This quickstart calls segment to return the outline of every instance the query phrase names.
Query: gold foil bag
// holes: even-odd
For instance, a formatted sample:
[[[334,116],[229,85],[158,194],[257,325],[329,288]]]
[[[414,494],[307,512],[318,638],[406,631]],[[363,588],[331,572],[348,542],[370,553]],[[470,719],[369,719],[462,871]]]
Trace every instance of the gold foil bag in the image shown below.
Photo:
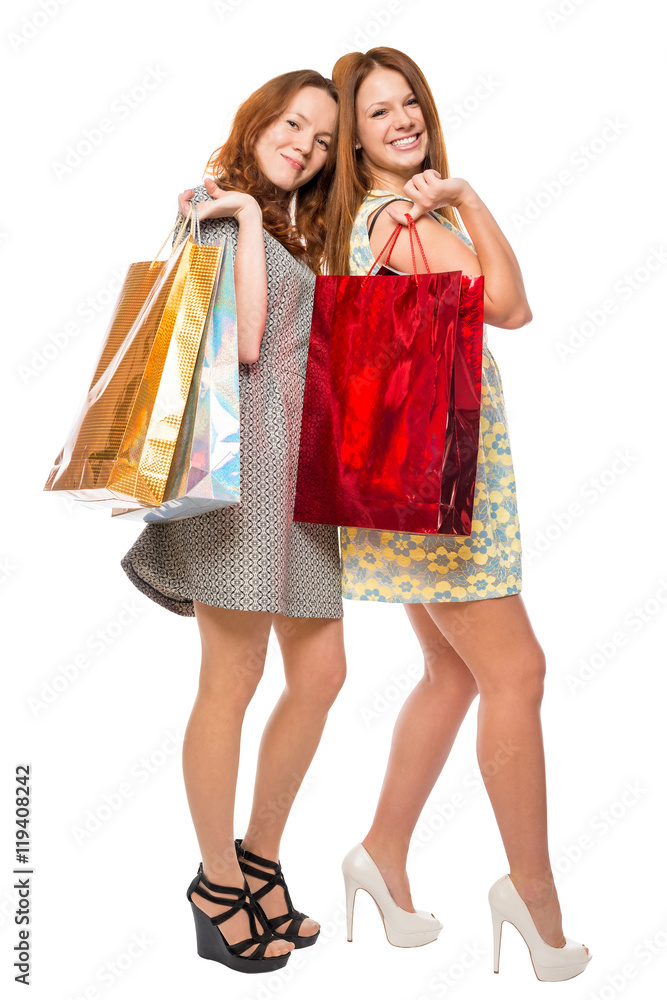
[[[191,221],[192,229],[186,240],[177,244],[168,260],[131,264],[104,342],[99,361],[79,415],[43,487],[46,491],[62,492],[90,506],[139,508],[161,504],[223,252],[220,246],[201,246],[192,237],[199,238],[197,208],[192,208],[177,237]]]

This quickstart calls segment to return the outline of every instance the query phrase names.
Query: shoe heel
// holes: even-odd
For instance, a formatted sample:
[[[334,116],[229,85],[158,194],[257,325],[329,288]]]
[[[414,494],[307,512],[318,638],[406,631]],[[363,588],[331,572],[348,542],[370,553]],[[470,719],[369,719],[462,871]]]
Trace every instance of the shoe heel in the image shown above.
[[[360,887],[357,882],[352,879],[346,872],[343,872],[345,886],[346,906],[347,928],[347,941],[352,943],[353,937],[353,915],[356,892]]]
[[[505,875],[489,889],[489,902],[492,914],[494,947],[494,972],[498,973],[502,924],[504,920],[514,926],[523,939],[528,949],[535,974],[538,981],[557,982],[573,978],[583,972],[592,957],[584,945],[566,937],[564,946],[558,948],[548,945],[540,936],[527,906],[513,884],[510,875]]]
[[[492,907],[493,941],[493,947],[494,973],[499,973],[499,961],[501,941],[503,917],[499,911]]]
[[[191,899],[190,903],[193,912],[195,925],[197,946],[197,952],[200,957],[213,960],[218,960],[220,945],[216,938],[212,937],[211,930],[220,937],[219,933],[215,927],[211,924],[210,919]]]

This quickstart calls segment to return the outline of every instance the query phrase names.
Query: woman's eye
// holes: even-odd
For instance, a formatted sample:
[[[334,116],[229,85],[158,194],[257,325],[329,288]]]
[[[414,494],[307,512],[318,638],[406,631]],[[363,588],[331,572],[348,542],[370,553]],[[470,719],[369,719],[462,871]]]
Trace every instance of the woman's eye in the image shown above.
[[[412,98],[406,103],[411,104],[418,104],[418,99],[416,98]]]
[[[323,146],[325,150],[328,150],[329,146],[329,145],[326,141],[322,139],[320,139],[316,140]]]
[[[288,124],[293,125],[296,127],[298,127],[298,123],[295,122],[290,120],[286,120],[288,121]]]
[[[372,117],[376,117],[377,115],[382,114],[384,113],[384,109],[380,109],[376,110],[372,115]]]

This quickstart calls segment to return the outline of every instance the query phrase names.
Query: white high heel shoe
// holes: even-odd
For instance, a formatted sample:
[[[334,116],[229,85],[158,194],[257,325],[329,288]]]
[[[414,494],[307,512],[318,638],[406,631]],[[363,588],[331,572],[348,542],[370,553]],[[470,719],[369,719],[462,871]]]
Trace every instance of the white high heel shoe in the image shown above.
[[[347,926],[347,941],[352,941],[353,914],[355,897],[358,889],[363,889],[371,895],[382,917],[386,935],[390,944],[399,947],[416,947],[435,941],[443,926],[434,916],[423,911],[409,912],[398,906],[391,895],[381,874],[372,858],[361,843],[350,850],[344,859],[342,865],[346,894]]]
[[[503,921],[507,921],[514,925],[523,938],[528,948],[536,976],[540,981],[557,982],[572,978],[583,972],[592,956],[583,945],[566,938],[565,946],[558,948],[548,945],[539,934],[527,906],[516,889],[508,874],[492,885],[488,896],[492,914],[494,947],[494,972],[498,974],[501,935]]]

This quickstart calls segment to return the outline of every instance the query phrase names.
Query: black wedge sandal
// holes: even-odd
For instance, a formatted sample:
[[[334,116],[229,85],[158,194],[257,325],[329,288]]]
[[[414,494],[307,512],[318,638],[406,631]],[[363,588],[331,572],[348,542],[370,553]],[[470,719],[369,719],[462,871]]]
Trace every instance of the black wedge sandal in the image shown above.
[[[220,962],[235,971],[246,973],[273,972],[285,966],[291,953],[266,958],[265,953],[268,944],[280,938],[271,931],[259,906],[255,901],[245,881],[245,888],[220,886],[212,883],[204,876],[202,862],[187,891],[187,897],[192,907],[195,921],[198,956]],[[217,926],[241,910],[247,911],[251,936],[245,940],[231,944],[224,938]],[[230,907],[227,911],[213,917],[208,916],[191,898],[194,891],[209,901]],[[248,956],[241,954],[255,944],[255,950]],[[211,895],[211,891],[223,894],[230,898],[225,899]]]
[[[299,930],[303,922],[309,916],[294,909],[280,863],[256,855],[242,848],[242,839],[238,837],[235,841],[240,867],[244,875],[262,879],[267,883],[256,891],[251,892],[261,913],[272,932],[278,937],[294,943],[295,949],[309,946],[315,943],[320,933],[320,929],[310,935],[300,935]],[[270,892],[275,886],[280,886],[284,892],[287,912],[280,916],[269,918],[258,901]],[[284,931],[277,930],[287,919],[291,921]],[[261,865],[271,869],[270,873],[252,866]]]

